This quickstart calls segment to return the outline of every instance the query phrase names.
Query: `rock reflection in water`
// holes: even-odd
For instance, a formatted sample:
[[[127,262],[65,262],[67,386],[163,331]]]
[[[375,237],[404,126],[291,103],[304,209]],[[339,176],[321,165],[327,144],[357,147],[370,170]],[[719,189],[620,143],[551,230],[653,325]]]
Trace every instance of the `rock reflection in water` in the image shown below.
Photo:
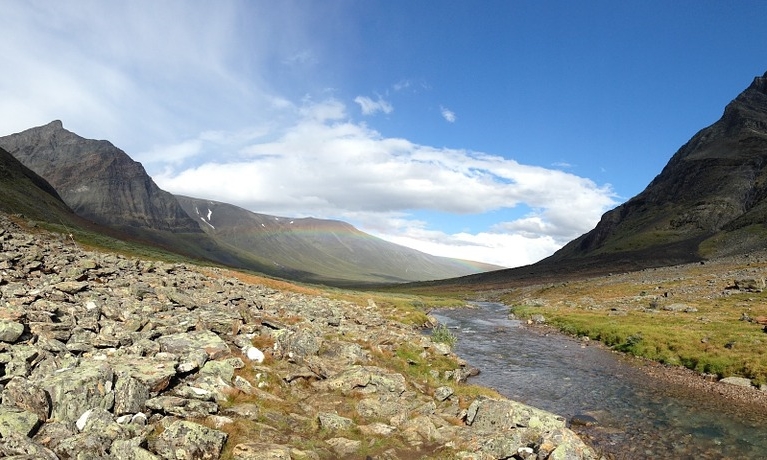
[[[508,307],[502,304],[480,302],[472,309],[442,310],[432,313],[438,320],[454,330],[458,338],[456,353],[482,371],[472,382],[495,389],[510,398],[553,412],[571,419],[577,415],[590,423],[574,423],[572,428],[609,458],[620,459],[653,458],[678,458],[719,459],[724,458],[759,459],[767,458],[767,421],[755,414],[744,413],[726,402],[652,379],[641,370],[611,352],[595,346],[584,346],[574,339],[525,327],[518,321],[508,319]]]

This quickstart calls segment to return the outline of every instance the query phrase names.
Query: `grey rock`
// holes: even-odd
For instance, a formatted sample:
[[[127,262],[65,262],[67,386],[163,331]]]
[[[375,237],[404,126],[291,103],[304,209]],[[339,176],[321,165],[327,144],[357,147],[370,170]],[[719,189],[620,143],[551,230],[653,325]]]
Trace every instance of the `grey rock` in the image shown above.
[[[353,454],[359,450],[362,446],[362,442],[358,440],[353,440],[341,437],[337,437],[326,440],[325,442],[331,446],[334,452],[340,456],[348,456]]]
[[[454,394],[454,390],[451,387],[443,386],[435,389],[434,396],[440,402],[444,401]]]
[[[160,346],[161,351],[183,355],[187,355],[196,350],[204,350],[210,359],[215,359],[223,357],[230,353],[229,347],[226,344],[216,333],[209,331],[192,331],[194,332],[174,334],[162,337],[157,340]]]
[[[234,460],[292,460],[291,452],[290,448],[281,445],[255,442],[253,443],[243,443],[235,446],[232,453]]]
[[[318,416],[320,427],[331,431],[342,431],[351,429],[355,425],[353,420],[334,413],[319,413]]]
[[[201,418],[218,412],[218,405],[214,402],[189,399],[173,396],[161,396],[147,400],[145,404],[147,408],[166,414],[187,418]]]
[[[519,427],[535,428],[545,431],[566,426],[564,418],[556,415],[515,401],[484,398],[476,398],[468,408],[466,423],[476,430],[496,431],[501,430],[512,430]]]
[[[115,402],[114,411],[115,415],[134,414],[143,410],[145,403],[150,397],[149,387],[144,383],[128,374],[122,374],[117,377],[115,388]]]
[[[20,323],[12,321],[0,321],[0,342],[13,343],[17,341],[24,331],[24,325]]]
[[[218,459],[228,436],[224,433],[196,423],[185,421],[176,421],[166,428],[154,443],[154,451],[162,458],[170,460],[195,459],[203,460],[212,459]]]
[[[5,458],[21,458],[31,460],[59,460],[59,457],[51,450],[24,435],[12,431],[12,432],[3,435],[0,439],[0,457]]]
[[[720,383],[733,385],[743,387],[752,387],[751,379],[740,377],[727,377],[719,380]]]
[[[52,405],[51,418],[57,421],[74,425],[75,421],[86,411],[93,408],[112,409],[114,402],[114,393],[113,388],[114,374],[111,368],[105,363],[91,362],[86,361],[75,367],[63,369],[51,375],[41,383],[50,396]]]
[[[2,393],[2,404],[6,406],[13,406],[35,414],[41,422],[47,421],[49,417],[51,409],[51,405],[48,395],[41,387],[25,378],[16,376],[12,378],[6,385]]]

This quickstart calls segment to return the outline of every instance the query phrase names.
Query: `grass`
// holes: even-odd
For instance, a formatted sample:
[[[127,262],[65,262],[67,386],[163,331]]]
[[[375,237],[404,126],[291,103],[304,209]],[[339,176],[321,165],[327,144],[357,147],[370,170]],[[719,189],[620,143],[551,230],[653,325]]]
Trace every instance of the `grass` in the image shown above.
[[[505,295],[503,299],[522,320],[536,313],[545,315],[548,323],[571,335],[597,340],[618,351],[670,365],[681,365],[701,373],[715,374],[719,377],[738,376],[749,378],[756,384],[767,383],[767,356],[763,353],[767,337],[761,325],[740,320],[743,313],[751,317],[767,316],[767,293],[742,293],[726,289],[737,276],[749,277],[766,267],[754,261],[750,265],[722,261],[703,265],[689,265],[596,278],[581,281],[519,289]],[[682,304],[688,311],[672,311],[672,304]]]

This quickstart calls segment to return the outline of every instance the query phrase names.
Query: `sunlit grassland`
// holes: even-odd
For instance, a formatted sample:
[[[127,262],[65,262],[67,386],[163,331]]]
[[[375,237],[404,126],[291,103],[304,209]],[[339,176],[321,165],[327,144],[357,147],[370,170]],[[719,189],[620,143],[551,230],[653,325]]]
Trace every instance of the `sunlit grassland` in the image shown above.
[[[760,324],[745,320],[744,315],[751,318],[767,315],[767,292],[741,292],[731,288],[735,279],[760,276],[765,267],[763,263],[755,261],[742,263],[722,262],[664,268],[551,285],[522,288],[505,294],[502,299],[518,317],[525,319],[534,314],[542,314],[550,324],[569,334],[599,341],[616,350],[671,365],[681,365],[701,373],[715,374],[720,377],[739,376],[750,378],[755,384],[767,383],[767,335]]]

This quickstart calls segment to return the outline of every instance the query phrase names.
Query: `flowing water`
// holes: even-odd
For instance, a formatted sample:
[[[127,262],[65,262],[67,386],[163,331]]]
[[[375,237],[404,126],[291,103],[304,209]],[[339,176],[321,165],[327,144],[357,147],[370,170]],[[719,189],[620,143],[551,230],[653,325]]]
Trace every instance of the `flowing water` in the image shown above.
[[[450,328],[458,338],[456,353],[482,372],[470,382],[493,388],[506,397],[573,419],[587,420],[596,419],[597,423],[589,426],[573,424],[572,429],[609,458],[622,459],[664,458],[687,459],[767,459],[767,418],[724,400],[650,378],[644,371],[613,353],[597,346],[587,346],[577,340],[557,334],[548,334],[539,329],[523,327],[519,321],[508,320],[508,307],[502,304],[479,302],[471,309],[441,310],[431,314]]]

